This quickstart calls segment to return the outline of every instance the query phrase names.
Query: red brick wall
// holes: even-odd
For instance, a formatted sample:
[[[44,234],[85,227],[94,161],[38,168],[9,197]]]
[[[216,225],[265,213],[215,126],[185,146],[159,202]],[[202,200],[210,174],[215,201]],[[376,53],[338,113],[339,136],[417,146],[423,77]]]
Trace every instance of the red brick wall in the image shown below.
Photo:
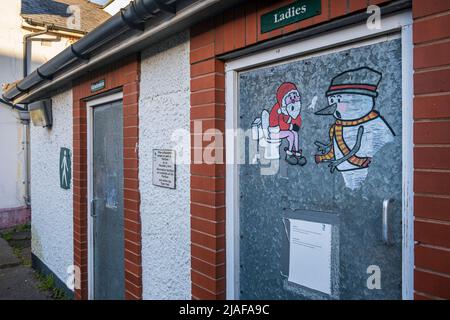
[[[225,168],[224,164],[206,164],[194,158],[191,167],[191,262],[192,296],[195,299],[225,299]],[[200,121],[204,131],[214,127],[224,131],[224,64],[216,59],[210,59],[191,66],[191,121]],[[198,151],[203,152],[202,143],[198,148],[193,140],[192,147],[192,156],[195,157]],[[194,127],[191,122],[191,131]]]
[[[414,200],[415,218],[415,268],[414,277],[415,299],[450,299],[450,0],[413,0],[413,7],[414,24],[413,29],[414,53],[414,145],[414,188],[415,196]]]
[[[85,99],[93,96],[90,90],[91,83],[105,78],[105,88],[95,93],[95,95],[114,89],[121,89],[123,93],[123,110],[124,198],[125,254],[125,299],[142,299],[141,237],[140,209],[140,199],[138,175],[138,136],[139,124],[138,111],[140,68],[140,56],[131,56],[115,64],[88,74],[74,83],[73,88],[73,204],[74,226],[74,264],[80,268],[81,274],[81,288],[75,290],[75,299],[88,299],[88,268],[87,217],[88,211],[87,176],[87,111]]]
[[[229,52],[298,30],[329,21],[357,11],[364,11],[369,4],[379,4],[389,2],[385,0],[372,1],[364,0],[322,0],[322,14],[307,20],[299,22],[265,34],[260,33],[260,16],[273,9],[292,2],[292,1],[250,0],[244,4],[231,9],[216,17],[204,21],[191,29],[191,46],[190,50],[191,74],[191,134],[194,139],[193,122],[202,122],[203,132],[210,128],[216,128],[224,132],[225,122],[225,100],[224,63],[217,59],[217,55]],[[223,163],[209,164],[198,161],[191,165],[191,257],[192,295],[193,299],[221,299],[225,297],[225,167]],[[203,152],[203,144],[196,145],[193,138],[192,151],[193,157]]]

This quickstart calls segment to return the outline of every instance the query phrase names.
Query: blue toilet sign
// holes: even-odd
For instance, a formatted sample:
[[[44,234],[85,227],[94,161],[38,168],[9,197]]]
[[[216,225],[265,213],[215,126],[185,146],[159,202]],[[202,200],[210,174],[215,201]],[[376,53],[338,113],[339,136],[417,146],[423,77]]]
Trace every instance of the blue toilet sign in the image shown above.
[[[70,189],[71,181],[71,152],[69,149],[65,148],[61,148],[60,153],[60,158],[59,165],[60,187],[63,189]]]

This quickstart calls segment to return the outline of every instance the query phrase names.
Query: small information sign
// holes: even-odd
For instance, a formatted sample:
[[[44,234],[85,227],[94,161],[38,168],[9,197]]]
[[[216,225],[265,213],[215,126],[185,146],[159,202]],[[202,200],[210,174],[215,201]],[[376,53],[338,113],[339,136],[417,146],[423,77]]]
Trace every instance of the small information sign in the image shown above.
[[[175,189],[176,187],[176,176],[175,155],[175,150],[159,149],[153,149],[153,185],[166,188]]]

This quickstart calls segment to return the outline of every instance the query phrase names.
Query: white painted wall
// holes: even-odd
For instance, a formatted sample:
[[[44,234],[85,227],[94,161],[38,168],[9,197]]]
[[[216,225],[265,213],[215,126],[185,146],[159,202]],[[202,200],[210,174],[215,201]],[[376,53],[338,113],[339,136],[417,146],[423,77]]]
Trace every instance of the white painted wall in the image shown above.
[[[152,149],[175,149],[176,142],[171,141],[172,133],[184,130],[185,144],[184,151],[177,152],[177,158],[189,157],[190,103],[190,94],[189,36],[186,31],[148,49],[142,53],[139,115],[140,121],[139,172],[141,199],[142,239],[143,299],[191,299],[190,260],[190,169],[188,164],[177,165],[175,190],[152,186]]]
[[[0,209],[17,207],[25,205],[24,200],[25,185],[23,184],[24,174],[24,156],[22,146],[23,129],[18,119],[17,113],[7,108],[3,105],[0,105],[0,149],[2,153],[2,157],[0,157]],[[21,5],[21,0],[10,0],[6,1],[0,1],[0,11],[2,15],[0,38],[0,84],[9,83],[13,82],[22,78],[22,43],[23,35],[31,32],[21,28],[22,23],[22,19],[20,15]],[[31,72],[43,63],[50,59],[69,45],[71,41],[67,38],[62,38],[53,42],[43,42],[38,39],[45,38],[50,39],[56,37],[52,36],[43,36],[32,42],[32,56],[29,65],[29,72]]]
[[[23,176],[23,163],[22,136],[22,127],[16,117],[15,113],[0,105],[0,148],[2,155],[0,158],[0,209],[12,208],[19,207],[24,205],[24,185],[22,184]]]
[[[12,208],[24,205],[24,200],[23,169],[22,129],[16,113],[7,108],[2,104],[0,107],[0,148],[2,155],[0,158],[0,209],[5,208]],[[0,12],[2,12],[2,30],[0,33],[0,84],[11,82],[20,78],[22,65],[21,56],[22,41],[20,27],[21,22],[20,13],[20,0],[13,0],[11,1],[0,1]]]
[[[72,184],[71,189],[67,190],[60,188],[59,173],[59,167],[60,147],[69,148],[73,153],[72,142],[72,90],[68,90],[52,97],[53,123],[53,129],[31,126],[31,181],[32,187],[31,191],[32,203],[32,252],[65,283],[67,276],[67,268],[73,264],[73,207]]]

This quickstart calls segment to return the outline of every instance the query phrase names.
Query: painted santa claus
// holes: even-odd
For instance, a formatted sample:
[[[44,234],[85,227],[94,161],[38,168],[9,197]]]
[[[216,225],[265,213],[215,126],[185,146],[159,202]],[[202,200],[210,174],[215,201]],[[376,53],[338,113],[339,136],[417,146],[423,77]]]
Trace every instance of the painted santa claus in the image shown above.
[[[298,90],[294,83],[284,82],[279,87],[276,94],[277,102],[272,108],[268,115],[269,128],[269,134],[271,139],[287,139],[289,147],[285,148],[286,154],[286,160],[289,164],[296,165],[306,165],[306,158],[302,156],[302,152],[299,148],[299,131],[302,124],[302,119],[300,114],[301,110],[301,98]]]

